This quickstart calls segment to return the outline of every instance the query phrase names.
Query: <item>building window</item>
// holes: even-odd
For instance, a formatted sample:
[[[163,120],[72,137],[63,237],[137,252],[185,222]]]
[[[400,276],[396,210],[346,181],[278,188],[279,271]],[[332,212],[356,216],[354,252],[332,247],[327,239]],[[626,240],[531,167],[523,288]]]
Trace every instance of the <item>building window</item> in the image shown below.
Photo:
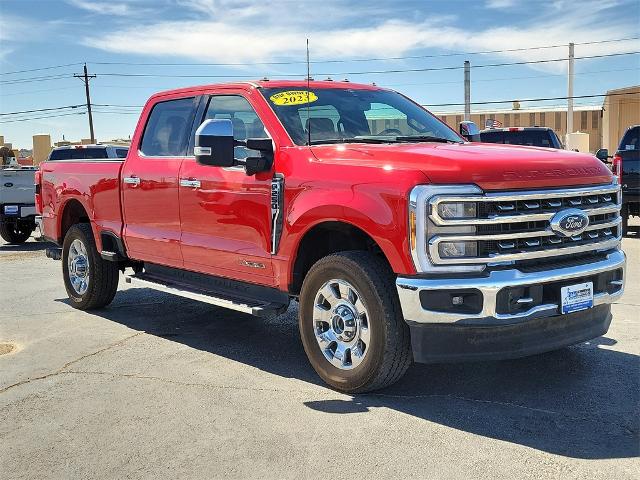
[[[596,110],[592,111],[592,129],[597,130],[599,127],[599,121],[600,111]]]
[[[555,129],[558,131],[562,130],[561,112],[555,112]]]
[[[542,112],[540,114],[540,126],[546,126],[545,119],[545,114],[546,113]]]
[[[587,121],[588,116],[588,112],[584,111],[580,113],[580,130],[584,132],[584,131],[588,130]]]
[[[520,114],[514,114],[514,125],[515,127],[519,127],[520,125]]]
[[[462,117],[461,115],[457,115],[456,118],[456,124],[458,124],[462,121]]]
[[[479,118],[480,125],[478,126],[482,129],[483,128],[485,128],[486,120],[486,115],[482,114],[481,114]]]
[[[505,114],[504,117],[504,127],[510,127],[510,114]]]
[[[446,123],[447,121],[447,117],[448,116],[445,115],[441,116],[441,118],[442,122]]]
[[[535,113],[530,113],[529,116],[530,126],[535,126],[536,124],[535,117]]]

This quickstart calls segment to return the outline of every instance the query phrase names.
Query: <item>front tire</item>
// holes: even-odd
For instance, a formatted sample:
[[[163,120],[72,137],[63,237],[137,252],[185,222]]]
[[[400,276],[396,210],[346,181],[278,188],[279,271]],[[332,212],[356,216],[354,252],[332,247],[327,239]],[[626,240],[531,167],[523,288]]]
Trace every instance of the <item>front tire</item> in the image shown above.
[[[101,308],[111,303],[117,290],[119,275],[119,271],[117,263],[106,261],[102,258],[97,250],[92,230],[89,224],[78,224],[71,227],[65,236],[63,244],[62,261],[63,276],[66,290],[73,307],[82,310],[88,310]]]
[[[386,263],[378,257],[368,252],[352,251],[328,256],[318,261],[310,270],[304,280],[300,297],[299,324],[303,346],[311,364],[320,377],[333,388],[348,393],[360,393],[383,388],[399,380],[404,374],[412,361],[409,329],[402,317],[393,274]]]
[[[33,231],[33,228],[30,228],[25,225],[21,225],[18,223],[1,222],[0,225],[0,236],[7,242],[11,244],[22,244],[26,242],[30,237]]]

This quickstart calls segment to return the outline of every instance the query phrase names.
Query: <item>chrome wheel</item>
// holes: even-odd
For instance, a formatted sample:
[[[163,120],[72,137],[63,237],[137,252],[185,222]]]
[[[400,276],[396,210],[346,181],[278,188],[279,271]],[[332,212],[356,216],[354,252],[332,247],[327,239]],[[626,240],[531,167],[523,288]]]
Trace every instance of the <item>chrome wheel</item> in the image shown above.
[[[340,369],[347,370],[358,366],[363,360],[367,354],[370,340],[370,335],[367,309],[357,291],[350,283],[343,280],[332,279],[325,283],[320,289],[315,297],[313,318],[315,338],[324,356],[331,364]]]
[[[88,290],[89,282],[89,263],[87,250],[83,242],[78,239],[74,239],[69,248],[68,259],[68,274],[70,282],[75,292],[79,295],[83,295]]]

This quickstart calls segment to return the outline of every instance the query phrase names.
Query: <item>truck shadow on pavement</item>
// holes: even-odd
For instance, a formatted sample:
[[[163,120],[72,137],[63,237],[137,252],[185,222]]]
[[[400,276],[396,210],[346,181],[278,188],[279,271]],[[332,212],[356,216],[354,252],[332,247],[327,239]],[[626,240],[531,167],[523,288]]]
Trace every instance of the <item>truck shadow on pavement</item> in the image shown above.
[[[640,357],[614,350],[616,341],[605,336],[591,342],[547,354],[517,360],[435,365],[414,364],[400,382],[380,392],[353,396],[349,399],[337,393],[339,399],[306,401],[306,407],[321,412],[348,415],[383,407],[455,429],[568,457],[587,459],[625,458],[639,456],[640,450],[638,408],[640,404]],[[269,373],[318,385],[323,384],[309,365],[299,339],[297,324],[297,305],[293,304],[286,314],[274,318],[259,319],[145,289],[119,291],[112,306],[92,313],[137,330],[255,367]]]
[[[53,247],[54,244],[46,242],[28,242],[21,244],[10,244],[0,241],[0,253],[5,252],[20,252],[43,251],[49,247]]]

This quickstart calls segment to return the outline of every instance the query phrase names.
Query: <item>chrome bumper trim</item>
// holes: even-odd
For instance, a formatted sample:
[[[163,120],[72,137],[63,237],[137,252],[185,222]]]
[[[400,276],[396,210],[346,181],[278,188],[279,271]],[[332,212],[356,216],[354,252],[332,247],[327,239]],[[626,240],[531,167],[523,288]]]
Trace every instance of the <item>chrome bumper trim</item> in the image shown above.
[[[536,306],[525,312],[514,314],[500,314],[496,312],[497,292],[506,287],[546,283],[574,279],[578,281],[584,277],[621,268],[625,269],[626,255],[620,250],[615,250],[607,255],[606,259],[588,264],[537,272],[522,272],[516,269],[491,271],[486,277],[449,278],[443,279],[434,278],[398,277],[396,281],[397,290],[405,320],[413,322],[442,324],[463,323],[477,324],[480,319],[483,325],[490,324],[498,325],[523,322],[535,318],[557,315],[558,304],[545,304]],[[458,290],[471,288],[480,290],[483,296],[483,307],[481,312],[476,314],[448,313],[427,310],[422,307],[420,296],[421,290]],[[612,294],[602,293],[594,295],[594,306],[613,303],[621,297],[624,291],[624,284],[619,290]]]

